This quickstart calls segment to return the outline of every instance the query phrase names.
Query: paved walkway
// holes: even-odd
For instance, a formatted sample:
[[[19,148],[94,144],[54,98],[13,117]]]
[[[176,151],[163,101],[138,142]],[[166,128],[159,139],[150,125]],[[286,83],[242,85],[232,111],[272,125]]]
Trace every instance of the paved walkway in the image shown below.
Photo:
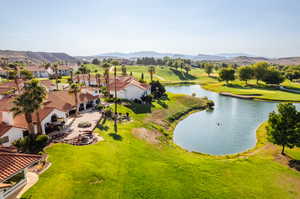
[[[39,178],[37,174],[33,172],[29,172],[29,171],[26,173],[27,183],[20,191],[15,198],[19,198],[17,199],[21,198],[22,195],[37,182]]]

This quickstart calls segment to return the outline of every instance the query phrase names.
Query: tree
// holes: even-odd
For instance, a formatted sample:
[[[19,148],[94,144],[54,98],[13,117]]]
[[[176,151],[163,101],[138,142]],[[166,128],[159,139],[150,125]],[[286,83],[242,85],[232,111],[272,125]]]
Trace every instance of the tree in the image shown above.
[[[235,78],[235,70],[232,68],[224,68],[220,70],[219,75],[219,76],[222,81],[226,81],[227,85],[229,81],[233,81]]]
[[[29,71],[25,69],[24,69],[20,71],[20,75],[21,79],[26,80],[31,80],[33,77],[32,73]]]
[[[107,94],[110,95],[109,82],[109,70],[111,66],[108,62],[104,62],[102,65],[102,66],[104,69],[105,87],[106,85]]]
[[[114,102],[115,108],[114,123],[114,128],[116,135],[117,133],[117,85],[116,87],[117,83],[117,66],[120,64],[119,61],[115,60],[112,60],[111,62],[114,67]]]
[[[151,83],[153,80],[153,74],[155,74],[155,67],[153,66],[149,66],[148,71],[150,75],[150,77]]]
[[[125,76],[127,75],[127,69],[125,65],[122,65],[121,67],[122,75]]]
[[[150,83],[151,89],[151,94],[152,94],[154,99],[159,99],[167,94],[165,93],[166,91],[165,87],[158,81],[153,81]]]
[[[249,66],[241,66],[238,70],[239,79],[243,81],[245,81],[246,85],[247,83],[247,81],[253,78],[254,74],[253,68]]]
[[[189,64],[185,64],[184,69],[186,72],[186,74],[189,74],[189,71],[191,71],[191,65]]]
[[[55,80],[56,86],[56,90],[58,90],[58,64],[56,63],[51,66],[51,67],[55,74]]]
[[[24,114],[26,122],[27,122],[27,128],[29,133],[32,134],[34,133],[34,128],[33,124],[32,115],[36,109],[36,107],[33,102],[33,96],[28,92],[24,92],[20,95],[16,96],[13,102],[13,108],[10,109],[11,113],[12,111],[14,115],[14,117],[18,115]]]
[[[271,68],[267,70],[267,71],[262,78],[262,82],[263,81],[268,84],[279,84],[283,82],[284,81],[284,77],[283,77],[282,73],[274,68]]]
[[[300,128],[299,130],[300,124],[300,113],[297,111],[295,106],[291,103],[280,103],[282,104],[278,104],[277,109],[278,109],[278,113],[274,112],[274,111],[269,114],[268,124],[267,129],[268,139],[273,143],[277,145],[281,145],[282,149],[281,153],[284,154],[285,147],[293,148],[295,146],[300,146]]]
[[[265,74],[267,73],[269,65],[267,62],[257,62],[257,63],[253,65],[254,74],[254,78],[255,77],[257,81],[256,83],[258,84],[259,80],[262,80]]]
[[[38,80],[37,80],[34,79],[29,82],[25,83],[24,88],[24,92],[26,92],[31,93],[32,97],[32,103],[34,106],[37,122],[37,129],[39,134],[43,133],[42,132],[42,128],[40,116],[39,111],[42,107],[44,102],[46,99],[47,95],[47,91],[45,87],[41,86]]]
[[[208,74],[209,77],[210,75],[213,71],[214,67],[212,63],[206,63],[204,67],[205,72]]]
[[[144,73],[141,73],[141,81],[144,81]]]
[[[80,93],[81,89],[80,85],[75,83],[71,84],[69,92],[70,93],[74,95],[75,104],[76,108],[75,115],[78,115],[78,94]]]
[[[100,65],[100,61],[96,58],[92,60],[92,64],[96,65]]]
[[[20,93],[20,88],[18,79],[19,79],[18,71],[16,70],[10,70],[9,69],[8,74],[9,79],[13,79],[15,83],[18,93]]]

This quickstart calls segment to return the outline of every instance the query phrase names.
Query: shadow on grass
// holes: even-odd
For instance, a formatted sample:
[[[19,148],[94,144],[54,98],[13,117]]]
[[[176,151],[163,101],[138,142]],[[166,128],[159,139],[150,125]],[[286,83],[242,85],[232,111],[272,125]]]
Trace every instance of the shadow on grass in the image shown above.
[[[98,124],[97,127],[98,128],[102,131],[106,131],[110,128],[107,126],[105,126],[101,124]]]
[[[131,102],[129,102],[125,104],[126,107],[132,110],[135,114],[150,113],[151,113],[151,109],[153,105],[151,104],[142,104]]]
[[[170,68],[171,71],[181,80],[194,80],[198,78],[190,74],[188,74],[184,72],[176,70],[177,69]]]
[[[121,141],[123,139],[121,135],[114,133],[110,133],[107,135],[111,136],[114,140]]]
[[[159,99],[157,102],[160,106],[166,109],[168,108],[168,105],[163,101]]]

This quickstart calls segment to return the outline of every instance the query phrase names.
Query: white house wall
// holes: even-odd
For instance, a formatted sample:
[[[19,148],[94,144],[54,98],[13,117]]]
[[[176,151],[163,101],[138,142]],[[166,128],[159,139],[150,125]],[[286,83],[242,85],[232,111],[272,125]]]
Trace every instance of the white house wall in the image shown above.
[[[55,109],[49,114],[48,115],[48,116],[41,121],[43,122],[41,122],[43,134],[45,134],[45,124],[47,123],[51,123],[51,117],[56,114],[56,115],[58,118],[62,118],[66,119],[66,113],[58,110],[56,109]]]
[[[12,127],[11,129],[6,132],[3,136],[0,137],[2,138],[8,136],[8,140],[10,140],[6,143],[1,144],[6,147],[7,147],[11,146],[14,141],[19,139],[23,137],[23,130],[25,129],[23,129]]]
[[[120,98],[131,100],[138,99],[142,98],[141,97],[150,93],[149,89],[146,90],[132,84],[131,84],[125,88],[124,89],[117,92],[117,97]],[[114,91],[112,90],[109,92],[113,95],[114,95]]]

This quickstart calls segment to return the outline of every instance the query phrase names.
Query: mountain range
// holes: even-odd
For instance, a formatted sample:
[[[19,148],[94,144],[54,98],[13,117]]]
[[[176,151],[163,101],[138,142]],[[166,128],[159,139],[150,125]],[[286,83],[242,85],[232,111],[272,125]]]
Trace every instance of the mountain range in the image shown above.
[[[300,65],[300,57],[294,57],[272,58],[260,57],[242,53],[225,53],[209,55],[207,54],[190,55],[186,54],[166,53],[161,53],[153,51],[142,51],[130,53],[122,53],[118,52],[112,53],[104,53],[92,56],[71,56],[65,53],[43,52],[22,51],[4,50],[0,50],[0,58],[9,58],[9,61],[29,61],[34,64],[38,65],[44,62],[53,62],[62,61],[67,62],[70,64],[74,64],[79,61],[87,60],[90,61],[95,58],[116,58],[135,59],[143,57],[147,57],[162,58],[167,56],[173,58],[181,58],[194,60],[201,61],[208,61],[228,63],[235,63],[241,65],[253,64],[253,63],[261,61],[265,61],[273,64],[290,65]]]
[[[34,64],[41,64],[44,62],[53,62],[62,61],[67,62],[73,64],[77,62],[78,61],[76,58],[69,55],[65,53],[43,52],[22,51],[4,50],[0,50],[0,59],[1,57],[8,58],[10,62],[15,61],[29,61]]]
[[[138,51],[140,52],[124,53],[117,52],[109,53],[105,53],[96,55],[95,57],[123,58],[128,59],[132,59],[144,57],[148,57],[161,58],[166,57],[177,58],[190,59],[199,61],[206,60],[221,60],[228,59],[241,56],[252,56],[244,53],[225,53],[212,55],[206,54],[190,55],[186,54],[166,53],[161,53],[153,51]]]

